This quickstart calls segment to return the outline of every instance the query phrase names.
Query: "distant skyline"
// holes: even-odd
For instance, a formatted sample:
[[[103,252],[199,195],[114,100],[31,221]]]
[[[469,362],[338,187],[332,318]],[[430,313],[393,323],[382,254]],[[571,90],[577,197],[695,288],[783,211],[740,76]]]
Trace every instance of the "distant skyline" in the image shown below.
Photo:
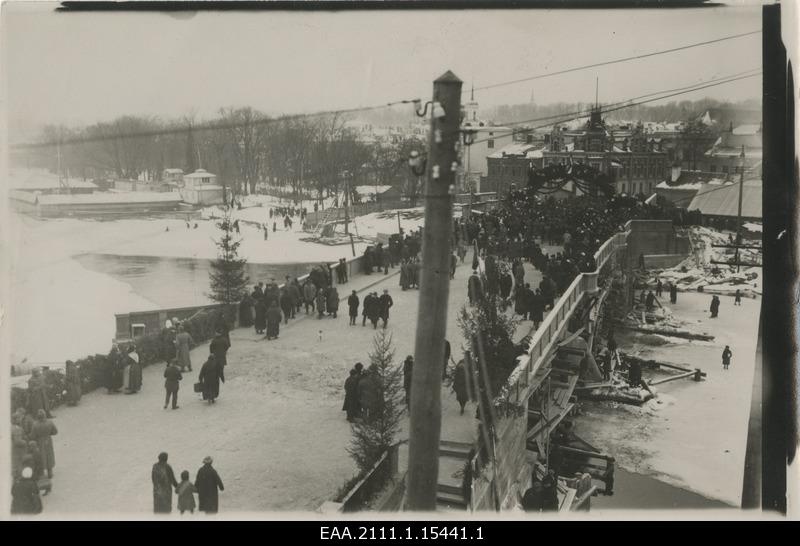
[[[86,125],[128,114],[175,118],[194,113],[199,119],[214,118],[221,107],[251,106],[273,115],[375,105],[401,99],[430,99],[432,80],[449,69],[464,80],[465,89],[566,69],[761,29],[760,6],[657,10],[480,10],[341,12],[203,12],[194,14],[138,13],[54,13],[51,4],[4,4],[2,37],[3,79],[11,140],[18,129],[44,123]],[[600,78],[600,102],[612,102],[656,91],[679,87],[761,66],[761,35],[755,35],[678,52],[477,92],[480,107],[529,102],[533,93],[537,104],[594,101],[595,78]],[[712,98],[734,101],[761,97],[761,78],[754,78],[665,100]]]

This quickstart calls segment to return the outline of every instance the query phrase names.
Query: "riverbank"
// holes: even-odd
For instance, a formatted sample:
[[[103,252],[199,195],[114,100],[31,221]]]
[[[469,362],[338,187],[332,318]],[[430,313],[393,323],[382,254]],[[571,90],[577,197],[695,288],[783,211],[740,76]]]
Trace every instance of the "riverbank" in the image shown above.
[[[722,296],[719,318],[710,320],[708,310],[710,296],[699,293],[680,293],[677,304],[670,306],[676,317],[695,324],[715,337],[712,342],[691,342],[670,338],[671,342],[663,345],[646,345],[647,337],[621,331],[617,332],[617,341],[621,350],[641,358],[683,364],[691,368],[700,368],[709,375],[700,383],[688,379],[665,383],[657,387],[658,396],[641,407],[605,402],[585,402],[581,404],[583,413],[575,421],[577,434],[596,447],[616,458],[618,467],[633,473],[647,475],[672,485],[733,506],[740,506],[752,383],[754,373],[760,300],[743,299],[741,306],[733,306],[733,298]],[[734,354],[729,371],[721,368],[721,352],[729,344]],[[662,298],[662,305],[668,305],[668,298]]]

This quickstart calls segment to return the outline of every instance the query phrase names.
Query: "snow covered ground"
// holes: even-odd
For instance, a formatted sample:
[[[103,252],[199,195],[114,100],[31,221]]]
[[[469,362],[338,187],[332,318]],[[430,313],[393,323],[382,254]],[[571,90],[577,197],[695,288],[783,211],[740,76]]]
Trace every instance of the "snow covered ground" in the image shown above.
[[[673,319],[716,336],[712,342],[682,340],[674,337],[666,338],[670,343],[653,343],[649,336],[628,332],[616,332],[620,349],[641,358],[680,364],[690,368],[700,368],[709,375],[699,384],[690,379],[678,380],[656,386],[658,396],[641,407],[610,403],[583,403],[583,414],[577,420],[577,433],[594,446],[615,457],[619,466],[628,471],[644,474],[737,507],[741,498],[750,403],[754,374],[760,300],[743,299],[741,307],[733,305],[733,298],[723,296],[718,319],[710,319],[708,311],[710,295],[687,293],[678,295],[678,304],[670,306],[667,297],[662,297],[661,304],[671,307]],[[733,355],[729,370],[722,370],[721,355],[725,345],[730,345]],[[646,379],[654,373],[644,370]]]

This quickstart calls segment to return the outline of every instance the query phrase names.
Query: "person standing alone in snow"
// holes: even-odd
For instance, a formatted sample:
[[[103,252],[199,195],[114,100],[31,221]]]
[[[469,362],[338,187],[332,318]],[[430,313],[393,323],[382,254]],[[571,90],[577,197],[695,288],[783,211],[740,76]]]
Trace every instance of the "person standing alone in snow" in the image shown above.
[[[724,350],[722,354],[722,359],[723,369],[726,370],[729,368],[730,363],[732,355],[732,351],[730,349],[728,345],[726,345]]]

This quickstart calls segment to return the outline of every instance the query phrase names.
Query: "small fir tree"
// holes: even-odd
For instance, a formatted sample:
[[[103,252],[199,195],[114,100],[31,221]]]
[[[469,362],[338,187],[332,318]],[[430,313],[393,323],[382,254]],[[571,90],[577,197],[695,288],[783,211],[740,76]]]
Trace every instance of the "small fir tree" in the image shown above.
[[[357,464],[362,474],[370,469],[387,449],[392,446],[401,427],[401,421],[405,412],[402,368],[393,364],[394,350],[391,335],[382,330],[375,334],[373,342],[373,350],[369,355],[370,365],[366,372],[377,395],[377,400],[364,419],[351,425],[352,437],[348,452]]]
[[[215,225],[221,230],[221,238],[214,242],[218,248],[218,258],[212,262],[209,274],[211,291],[208,296],[214,301],[228,305],[238,304],[247,293],[249,279],[246,275],[246,268],[247,260],[238,256],[238,249],[242,240],[234,238],[234,229],[230,211],[226,209],[222,217]]]

